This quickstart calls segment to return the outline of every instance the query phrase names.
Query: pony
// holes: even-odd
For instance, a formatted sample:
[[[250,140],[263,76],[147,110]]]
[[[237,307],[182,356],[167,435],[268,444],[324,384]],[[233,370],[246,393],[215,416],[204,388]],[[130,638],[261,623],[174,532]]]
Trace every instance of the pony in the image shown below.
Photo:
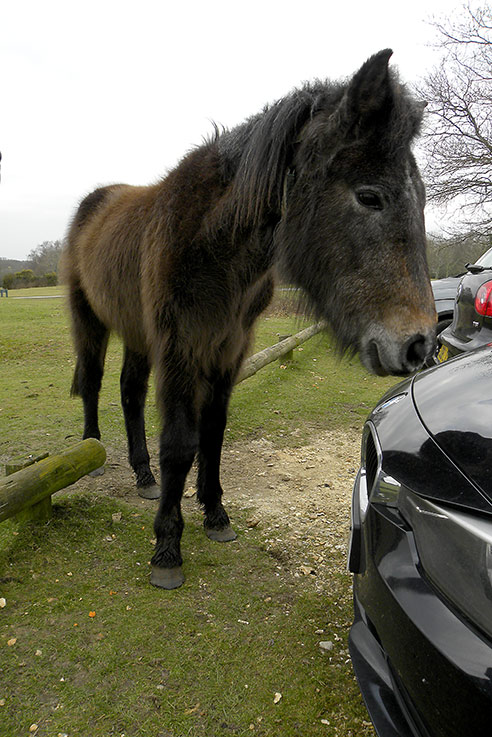
[[[84,437],[99,437],[98,400],[109,333],[116,330],[124,342],[121,397],[128,440],[129,459],[140,496],[160,499],[154,525],[156,540],[150,583],[173,590],[184,582],[180,544],[183,527],[181,500],[185,479],[197,456],[197,498],[204,511],[204,530],[211,540],[225,542],[236,538],[221,500],[220,459],[230,394],[247,350],[255,321],[271,300],[277,273],[304,292],[312,313],[328,322],[342,351],[359,352],[364,367],[376,374],[406,375],[419,369],[434,347],[436,315],[427,266],[424,217],[425,191],[411,147],[423,117],[423,104],[415,100],[390,66],[391,49],[374,54],[347,82],[308,82],[233,129],[220,131],[190,152],[161,180],[148,186],[111,185],[96,189],[82,200],[68,230],[64,258],[77,360],[71,393],[82,397],[84,409]],[[151,472],[145,435],[144,405],[151,366],[155,372],[156,396],[162,419],[159,450],[160,488]]]

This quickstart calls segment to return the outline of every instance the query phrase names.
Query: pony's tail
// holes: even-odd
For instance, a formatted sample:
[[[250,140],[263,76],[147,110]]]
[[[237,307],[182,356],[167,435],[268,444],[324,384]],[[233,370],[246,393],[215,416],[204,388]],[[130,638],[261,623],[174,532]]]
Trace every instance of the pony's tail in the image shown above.
[[[79,361],[77,361],[72,382],[70,392],[70,397],[80,396],[79,381]]]

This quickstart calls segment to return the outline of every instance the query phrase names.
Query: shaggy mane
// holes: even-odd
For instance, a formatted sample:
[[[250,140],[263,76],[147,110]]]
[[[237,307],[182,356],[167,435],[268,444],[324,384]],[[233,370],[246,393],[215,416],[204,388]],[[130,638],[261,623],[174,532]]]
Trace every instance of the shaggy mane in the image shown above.
[[[267,211],[280,213],[285,179],[301,132],[305,124],[321,112],[333,113],[341,102],[350,82],[338,84],[327,81],[315,81],[295,90],[285,97],[265,107],[263,111],[236,127],[221,134],[215,125],[215,134],[222,162],[224,181],[233,181],[234,199],[236,203],[236,223],[240,226],[252,221],[258,225]],[[411,96],[394,71],[389,70],[392,92],[387,114],[379,127],[384,137],[378,141],[388,152],[407,147],[419,131],[423,115],[423,106]]]

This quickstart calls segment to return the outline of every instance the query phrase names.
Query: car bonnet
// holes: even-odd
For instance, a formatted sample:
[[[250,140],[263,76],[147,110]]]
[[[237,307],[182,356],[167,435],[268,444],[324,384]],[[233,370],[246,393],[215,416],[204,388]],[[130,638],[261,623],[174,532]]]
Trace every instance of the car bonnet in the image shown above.
[[[492,514],[492,347],[485,347],[468,353],[417,375],[412,384],[413,401],[421,421],[430,435],[446,456],[468,479],[487,503],[483,506],[477,494],[465,495],[462,501],[465,506],[477,507]]]

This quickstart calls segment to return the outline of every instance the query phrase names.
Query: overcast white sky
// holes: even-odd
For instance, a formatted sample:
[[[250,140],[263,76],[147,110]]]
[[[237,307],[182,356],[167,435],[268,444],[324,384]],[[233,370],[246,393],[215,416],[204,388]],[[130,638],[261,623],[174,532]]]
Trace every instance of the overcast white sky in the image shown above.
[[[233,0],[83,0],[26,0],[3,4],[1,16],[0,67],[2,71],[0,133],[0,148],[3,157],[0,190],[0,257],[23,259],[40,242],[62,238],[77,201],[96,186],[118,181],[142,185],[156,180],[177,162],[185,152],[212,131],[211,120],[230,128],[309,78],[343,78],[354,72],[369,55],[385,47],[394,48],[393,62],[406,82],[416,82],[439,60],[438,52],[427,45],[436,36],[428,21],[434,16],[450,16],[462,5],[449,0],[337,0],[249,0],[240,3]]]

